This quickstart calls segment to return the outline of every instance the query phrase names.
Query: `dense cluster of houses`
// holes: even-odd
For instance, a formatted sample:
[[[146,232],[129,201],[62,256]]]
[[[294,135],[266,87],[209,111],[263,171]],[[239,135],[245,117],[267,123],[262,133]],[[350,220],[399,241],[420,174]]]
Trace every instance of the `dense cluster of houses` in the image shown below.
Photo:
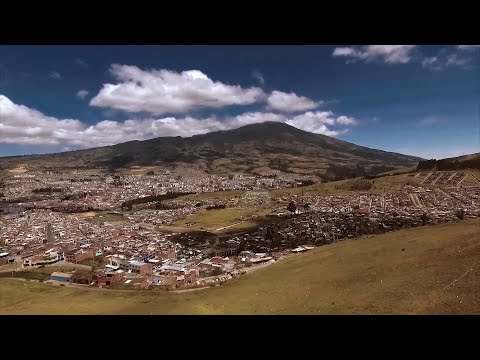
[[[299,186],[303,180],[311,178],[307,176],[288,174],[281,174],[274,178],[263,177],[259,176],[241,175],[232,177],[208,174],[190,167],[179,166],[174,170],[147,176],[134,174],[128,175],[112,174],[94,175],[87,171],[73,171],[69,173],[36,172],[36,173],[19,174],[5,180],[5,187],[2,191],[5,201],[9,203],[19,203],[26,208],[37,209],[52,209],[57,211],[72,212],[87,211],[92,209],[110,211],[121,210],[121,204],[127,201],[144,197],[165,194],[169,192],[184,193],[191,193],[212,192],[230,190],[251,190],[274,189]]]
[[[205,174],[186,180],[188,168],[178,172],[139,177],[134,175],[114,176],[94,176],[74,174],[30,174],[16,175],[5,183],[6,202],[2,204],[2,216],[0,222],[0,266],[10,263],[20,264],[24,268],[72,265],[72,271],[52,272],[50,282],[89,286],[150,287],[167,290],[206,286],[223,282],[239,275],[253,266],[271,263],[289,254],[307,251],[316,246],[365,235],[480,216],[480,187],[456,186],[464,177],[463,173],[439,173],[425,176],[424,181],[431,181],[432,187],[406,185],[397,192],[378,194],[368,192],[326,196],[297,194],[289,195],[273,200],[264,187],[284,185],[285,179],[261,179],[253,177],[226,178]],[[221,212],[223,208],[250,208],[267,209],[275,206],[279,209],[271,215],[271,221],[251,232],[220,236],[198,233],[163,234],[156,232],[156,226],[170,224],[202,209]],[[118,209],[119,204],[127,199],[170,191],[172,189],[188,192],[212,191],[222,189],[255,189],[239,195],[208,200],[171,199],[162,202],[162,209],[147,207],[124,211]],[[68,206],[109,209],[104,214],[118,217],[118,221],[105,221],[100,217],[89,218],[83,213],[70,213],[48,208],[56,202]],[[240,217],[235,221],[252,221],[254,217]],[[289,203],[294,203],[294,210],[286,208]],[[443,182],[445,186],[435,186]]]

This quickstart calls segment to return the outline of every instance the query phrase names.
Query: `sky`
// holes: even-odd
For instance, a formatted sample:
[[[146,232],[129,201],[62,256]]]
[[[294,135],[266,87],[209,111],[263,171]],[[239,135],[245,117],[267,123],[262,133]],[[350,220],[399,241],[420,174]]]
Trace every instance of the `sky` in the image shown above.
[[[298,45],[288,46],[271,45],[200,46],[148,45],[113,46],[59,45],[37,46],[0,46],[0,156],[49,153],[109,145],[134,140],[143,140],[164,136],[190,136],[267,121],[285,122],[302,130],[326,135],[368,147],[429,158],[451,157],[480,151],[480,45]]]

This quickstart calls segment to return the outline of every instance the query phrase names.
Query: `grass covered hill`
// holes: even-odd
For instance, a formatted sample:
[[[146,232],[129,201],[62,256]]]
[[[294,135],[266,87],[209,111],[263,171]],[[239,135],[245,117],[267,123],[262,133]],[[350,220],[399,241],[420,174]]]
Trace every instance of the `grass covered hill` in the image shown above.
[[[0,314],[476,314],[480,313],[480,220],[467,221],[405,230],[323,246],[304,254],[293,256],[215,288],[179,294],[165,293],[156,291],[85,289],[52,286],[18,280],[0,279]]]

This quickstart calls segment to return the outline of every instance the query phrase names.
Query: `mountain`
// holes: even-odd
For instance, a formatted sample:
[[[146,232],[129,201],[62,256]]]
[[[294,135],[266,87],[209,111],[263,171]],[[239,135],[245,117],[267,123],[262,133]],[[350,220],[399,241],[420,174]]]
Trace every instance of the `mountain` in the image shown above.
[[[28,168],[66,168],[101,167],[113,170],[132,166],[163,165],[173,165],[181,163],[193,163],[211,173],[229,173],[238,172],[254,174],[268,174],[275,170],[290,173],[316,175],[326,178],[348,177],[354,175],[375,174],[404,167],[418,166],[419,158],[360,146],[323,135],[310,133],[280,122],[264,122],[266,123],[247,125],[233,130],[221,131],[186,138],[178,137],[161,137],[143,141],[133,141],[105,147],[45,155],[36,155],[0,158],[0,167],[9,168],[22,164]]]
[[[473,154],[456,157],[437,160],[435,159],[420,161],[417,167],[417,171],[436,170],[442,171],[447,170],[474,169],[480,169],[480,153],[475,153]]]

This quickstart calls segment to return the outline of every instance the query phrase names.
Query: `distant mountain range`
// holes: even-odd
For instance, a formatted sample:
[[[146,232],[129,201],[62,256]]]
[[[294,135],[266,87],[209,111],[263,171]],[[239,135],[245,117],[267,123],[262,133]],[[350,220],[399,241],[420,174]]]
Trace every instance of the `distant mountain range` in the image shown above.
[[[184,163],[202,167],[208,172],[221,174],[234,173],[244,173],[268,175],[275,171],[318,176],[331,179],[363,175],[372,175],[405,167],[415,167],[422,159],[417,157],[363,147],[323,135],[310,133],[280,122],[264,122],[266,123],[248,125],[233,130],[221,131],[186,138],[178,137],[161,137],[143,141],[133,141],[99,148],[44,155],[35,155],[0,158],[0,166],[4,169],[22,165],[28,168],[44,169],[87,168],[91,167],[108,169],[112,171],[133,166],[149,166],[153,165],[168,166]]]

